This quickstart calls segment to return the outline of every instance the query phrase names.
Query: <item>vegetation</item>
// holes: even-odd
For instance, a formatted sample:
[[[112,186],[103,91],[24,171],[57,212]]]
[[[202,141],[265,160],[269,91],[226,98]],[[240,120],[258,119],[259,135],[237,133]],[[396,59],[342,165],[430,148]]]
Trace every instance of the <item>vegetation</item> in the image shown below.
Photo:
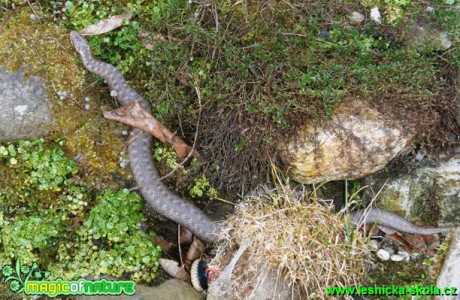
[[[203,146],[200,152],[209,158],[206,175],[212,184],[221,190],[234,193],[254,186],[269,174],[270,161],[276,161],[275,141],[292,133],[307,120],[318,120],[332,116],[335,103],[365,99],[380,110],[405,121],[405,126],[417,130],[416,146],[435,152],[453,142],[444,137],[457,130],[454,122],[453,81],[454,71],[460,61],[458,51],[445,51],[427,40],[415,46],[407,37],[418,23],[429,23],[431,28],[446,32],[455,49],[458,45],[460,30],[457,20],[459,12],[455,0],[436,0],[428,5],[433,9],[429,12],[425,3],[409,0],[343,2],[332,0],[319,3],[312,1],[234,3],[229,0],[210,5],[177,1],[99,1],[77,0],[73,1],[54,1],[38,6],[36,10],[43,20],[53,21],[61,27],[77,30],[116,14],[130,13],[135,16],[121,28],[102,35],[88,37],[93,52],[99,59],[116,65],[152,105],[156,117],[169,126],[181,130],[188,140],[194,140],[195,130],[198,134],[197,146]],[[349,21],[349,11],[368,12],[371,7],[378,7],[382,14],[382,25],[377,25],[371,20],[356,24]]]
[[[364,279],[365,263],[369,258],[369,252],[363,238],[358,235],[349,240],[341,215],[332,212],[331,208],[319,203],[315,191],[311,193],[301,193],[291,188],[287,180],[277,176],[276,188],[258,193],[236,206],[234,214],[227,220],[229,226],[221,233],[218,253],[210,265],[222,269],[228,265],[240,246],[247,243],[251,245],[237,263],[232,275],[236,275],[232,290],[234,299],[244,299],[248,288],[270,275],[277,280],[283,280],[289,287],[283,288],[281,283],[274,284],[281,290],[299,291],[303,298],[311,298],[326,299],[324,287],[333,286],[353,286]]]
[[[20,259],[22,264],[27,265],[37,261],[42,268],[51,272],[53,278],[62,277],[70,279],[90,274],[94,276],[102,273],[120,278],[126,275],[137,281],[151,281],[155,276],[155,272],[158,268],[157,260],[161,254],[161,249],[138,233],[142,216],[142,200],[137,194],[124,190],[117,192],[105,189],[94,201],[85,187],[74,184],[74,175],[78,170],[74,161],[65,157],[60,144],[50,144],[41,139],[32,141],[20,141],[16,144],[0,145],[0,172],[5,175],[0,184],[0,262],[4,265],[11,264],[15,259]]]
[[[56,1],[52,6],[56,21],[72,29],[79,29],[114,14],[131,13],[136,17],[120,29],[103,35],[89,38],[94,52],[100,59],[116,65],[150,101],[157,117],[171,126],[182,124],[181,128],[190,140],[198,129],[198,145],[207,146],[200,152],[213,159],[209,163],[208,176],[213,184],[226,191],[239,191],[242,185],[252,187],[268,173],[270,160],[274,159],[275,139],[292,132],[307,119],[318,120],[333,115],[334,104],[360,98],[368,100],[380,110],[398,116],[404,116],[406,126],[419,130],[418,145],[434,150],[450,142],[439,140],[439,131],[450,132],[455,130],[450,118],[439,117],[453,114],[451,71],[459,62],[457,51],[448,51],[440,56],[438,46],[425,43],[415,48],[402,37],[420,18],[429,19],[434,26],[447,31],[451,40],[458,44],[458,10],[443,1],[433,2],[435,13],[429,13],[423,4],[409,0],[346,3],[329,1],[317,5],[311,1],[286,3],[256,2],[246,5],[225,0],[210,6],[177,1],[134,1],[130,3],[107,1],[95,2],[80,0],[63,3]],[[382,11],[384,25],[378,26],[371,21],[358,25],[349,22],[346,12],[352,9],[366,11],[375,4]],[[328,32],[326,37],[319,36],[321,30]]]
[[[76,233],[76,246],[70,246],[66,244],[60,244],[58,254],[60,263],[59,268],[67,270],[63,271],[56,270],[53,275],[67,277],[107,274],[121,279],[127,273],[133,280],[150,282],[154,278],[159,265],[157,261],[162,252],[160,247],[154,244],[139,234],[139,225],[142,218],[142,200],[139,195],[125,190],[114,193],[110,190],[106,190],[96,199],[97,203],[91,210],[88,216]]]
[[[363,99],[381,111],[401,120],[417,133],[414,147],[424,147],[433,153],[453,143],[449,136],[460,133],[453,116],[455,107],[453,81],[460,66],[459,42],[460,30],[458,0],[433,0],[428,12],[426,2],[412,0],[350,1],[327,0],[281,1],[231,1],[192,2],[171,0],[96,1],[86,0],[62,1],[42,1],[0,0],[3,10],[0,14],[0,65],[13,71],[23,68],[27,75],[40,75],[45,79],[56,117],[56,130],[47,141],[27,141],[0,146],[0,168],[6,179],[0,183],[0,262],[20,257],[24,264],[37,261],[56,274],[65,270],[74,275],[105,273],[120,277],[128,274],[137,280],[152,280],[160,250],[138,234],[141,211],[140,197],[124,190],[114,193],[130,179],[123,156],[124,126],[102,119],[99,107],[115,107],[114,100],[101,95],[108,95],[101,78],[85,73],[68,39],[68,30],[78,30],[116,14],[131,13],[134,17],[117,30],[88,38],[93,52],[98,59],[116,65],[133,86],[149,101],[157,118],[198,146],[205,163],[194,161],[189,172],[179,165],[173,152],[168,147],[156,147],[154,158],[161,162],[160,168],[178,169],[180,176],[189,178],[170,185],[191,198],[216,197],[217,190],[231,194],[248,190],[269,177],[271,163],[276,161],[276,140],[288,137],[307,120],[318,122],[332,116],[337,103]],[[429,24],[431,29],[445,32],[453,44],[448,51],[436,43],[414,43],[406,37],[420,23]],[[356,11],[367,13],[376,5],[383,15],[381,26],[368,19],[359,24],[349,21],[349,12]],[[270,207],[256,202],[253,207],[264,210]],[[318,208],[320,216],[328,213]],[[302,274],[292,276],[303,280]]]

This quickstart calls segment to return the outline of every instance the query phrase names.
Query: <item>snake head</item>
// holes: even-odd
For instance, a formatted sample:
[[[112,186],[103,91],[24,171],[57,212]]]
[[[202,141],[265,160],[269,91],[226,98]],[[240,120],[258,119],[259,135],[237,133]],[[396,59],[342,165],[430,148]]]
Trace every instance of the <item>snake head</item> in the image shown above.
[[[71,31],[70,34],[70,38],[77,52],[83,57],[87,57],[91,55],[90,47],[89,46],[87,41],[76,31]]]

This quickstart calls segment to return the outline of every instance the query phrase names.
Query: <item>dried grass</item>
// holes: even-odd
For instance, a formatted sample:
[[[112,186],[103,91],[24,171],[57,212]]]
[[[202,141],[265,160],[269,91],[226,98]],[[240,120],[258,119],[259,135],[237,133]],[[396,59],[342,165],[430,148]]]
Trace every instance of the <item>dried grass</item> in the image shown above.
[[[260,273],[271,272],[288,284],[289,288],[300,290],[306,297],[326,298],[325,287],[330,286],[349,286],[356,285],[365,273],[365,264],[368,250],[362,238],[356,235],[350,243],[347,238],[350,234],[346,229],[341,215],[333,213],[331,208],[320,204],[314,196],[309,196],[307,203],[298,200],[298,192],[293,191],[288,185],[281,184],[273,191],[267,192],[237,205],[235,212],[228,220],[228,226],[221,236],[221,243],[216,257],[210,264],[221,269],[225,268],[239,246],[251,239],[252,244],[237,264],[232,275],[233,285],[233,294],[235,299],[244,299],[255,285]]]

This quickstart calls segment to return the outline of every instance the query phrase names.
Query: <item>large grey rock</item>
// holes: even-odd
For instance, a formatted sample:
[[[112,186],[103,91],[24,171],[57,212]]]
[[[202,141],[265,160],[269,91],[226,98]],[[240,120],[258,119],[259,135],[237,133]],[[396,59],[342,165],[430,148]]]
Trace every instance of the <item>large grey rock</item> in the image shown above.
[[[135,286],[136,294],[131,296],[123,295],[113,297],[115,296],[80,296],[76,298],[79,300],[110,300],[114,299],[129,300],[153,300],[151,299],[160,300],[202,300],[206,297],[201,293],[197,291],[189,284],[183,281],[175,279],[171,279],[156,287],[152,287],[140,285]]]
[[[336,180],[360,178],[380,170],[392,159],[407,150],[414,134],[394,120],[389,120],[375,109],[369,107],[366,102],[357,101],[353,103],[342,103],[335,107],[333,118],[319,126],[308,123],[289,141],[278,144],[279,153],[291,177],[298,182],[308,184]]]
[[[23,72],[19,71],[11,74],[0,68],[0,141],[9,141],[13,140],[35,138],[47,135],[50,129],[53,118],[52,114],[49,108],[49,100],[42,83],[39,77],[33,77],[25,78]]]
[[[443,267],[439,276],[438,277],[436,286],[442,289],[444,287],[456,287],[457,296],[439,296],[434,299],[440,299],[459,300],[460,298],[460,259],[460,228],[457,228],[452,239],[449,250],[445,259]]]
[[[447,226],[460,225],[460,155],[449,159],[445,158],[436,166],[431,166],[420,168],[409,174],[400,176],[391,180],[386,184],[377,200],[378,206],[383,209],[387,209],[398,213],[411,221],[422,221],[430,223],[439,221],[440,225]]]

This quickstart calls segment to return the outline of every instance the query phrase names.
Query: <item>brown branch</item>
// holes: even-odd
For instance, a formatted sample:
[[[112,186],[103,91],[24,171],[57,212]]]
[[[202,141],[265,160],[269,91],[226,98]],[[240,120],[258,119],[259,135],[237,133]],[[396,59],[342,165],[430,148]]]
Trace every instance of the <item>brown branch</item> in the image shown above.
[[[116,110],[104,112],[103,113],[104,118],[117,121],[142,130],[151,134],[163,143],[172,145],[174,148],[178,156],[181,160],[185,159],[190,153],[195,156],[199,155],[193,148],[189,146],[173,133],[146,110],[137,102],[134,102],[129,105]]]

